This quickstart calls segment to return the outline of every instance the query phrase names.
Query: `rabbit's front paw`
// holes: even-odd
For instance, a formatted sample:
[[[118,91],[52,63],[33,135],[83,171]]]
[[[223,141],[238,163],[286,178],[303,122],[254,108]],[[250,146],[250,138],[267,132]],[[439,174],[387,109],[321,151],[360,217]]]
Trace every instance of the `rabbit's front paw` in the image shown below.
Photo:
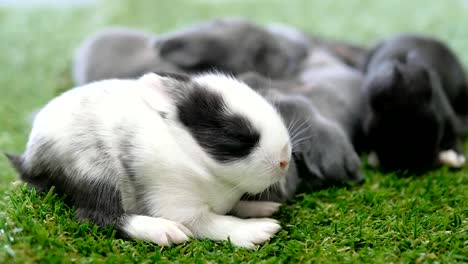
[[[179,223],[162,218],[157,218],[146,216],[136,215],[128,217],[126,224],[124,224],[123,228],[126,234],[133,238],[141,240],[153,242],[161,246],[167,246],[171,244],[178,244],[189,240],[193,235],[186,227]]]
[[[261,218],[259,219],[250,219],[242,221],[242,223],[236,226],[232,226],[229,234],[229,238],[232,243],[237,246],[248,248],[253,248],[256,244],[260,244],[270,240],[273,235],[280,230],[281,227],[277,221],[273,219],[265,218]]]

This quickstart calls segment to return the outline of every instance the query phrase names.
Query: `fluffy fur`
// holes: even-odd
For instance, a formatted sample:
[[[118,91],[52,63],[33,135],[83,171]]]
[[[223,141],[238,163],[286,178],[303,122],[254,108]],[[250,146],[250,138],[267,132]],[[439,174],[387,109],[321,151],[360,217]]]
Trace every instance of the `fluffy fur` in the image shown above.
[[[73,64],[73,78],[76,85],[80,86],[94,81],[117,78],[137,78],[148,72],[183,72],[182,69],[160,57],[159,51],[156,47],[158,39],[154,34],[148,32],[126,28],[109,28],[97,32],[87,38],[79,47],[75,52]]]
[[[26,149],[22,156],[9,155],[10,159],[21,174],[22,179],[38,189],[45,190],[54,185],[60,194],[65,194],[71,204],[77,208],[77,216],[82,220],[89,220],[102,226],[113,224],[124,234],[132,238],[151,241],[160,245],[183,242],[191,237],[230,241],[237,246],[250,247],[267,240],[281,228],[278,222],[270,218],[243,219],[225,214],[231,212],[242,217],[268,217],[276,211],[279,205],[271,202],[239,202],[242,195],[259,193],[285,179],[291,156],[291,145],[287,129],[274,107],[244,84],[232,78],[216,74],[210,74],[191,77],[165,77],[154,74],[148,74],[137,80],[106,80],[73,89],[52,100],[37,114]]]
[[[295,63],[301,63],[308,56],[311,49],[319,49],[324,51],[351,67],[357,68],[363,64],[369,50],[366,47],[354,44],[348,41],[341,41],[334,39],[330,39],[320,36],[310,34],[303,32],[296,28],[283,24],[271,24],[266,26],[266,30],[272,33],[275,37],[286,49],[289,52],[297,56],[289,56],[296,58]],[[299,72],[302,72],[299,67]]]
[[[75,54],[73,66],[74,81],[78,86],[92,81],[113,78],[133,78],[148,72],[176,72],[197,73],[216,70],[236,75],[252,71],[273,79],[295,78],[301,70],[300,65],[308,53],[311,47],[321,47],[341,59],[352,65],[356,65],[361,62],[366,49],[352,44],[308,35],[292,27],[280,24],[274,24],[263,27],[248,20],[237,18],[218,18],[190,26],[173,32],[158,36],[147,32],[125,28],[110,28],[97,32],[83,41]]]
[[[299,80],[274,81],[253,73],[243,74],[240,78],[259,91],[271,101],[275,103],[285,121],[288,125],[293,142],[299,177],[304,179],[303,183],[312,187],[317,187],[338,182],[359,182],[363,180],[360,171],[360,160],[352,144],[357,142],[361,134],[359,130],[361,107],[360,91],[362,83],[362,74],[346,65],[324,49],[317,48],[309,50],[309,55],[301,66],[302,70]]]
[[[239,74],[252,71],[242,76],[251,81],[257,77],[249,78],[249,74],[275,79],[276,88],[291,87],[297,83],[299,87],[306,87],[306,91],[294,91],[307,96],[311,87],[319,87],[309,99],[317,98],[314,103],[320,110],[320,120],[335,120],[331,122],[322,122],[318,125],[312,125],[307,135],[297,135],[297,140],[319,133],[322,138],[328,138],[330,148],[316,142],[304,141],[302,146],[313,149],[307,163],[315,168],[309,168],[302,163],[298,166],[292,161],[288,175],[277,187],[273,187],[253,199],[265,199],[280,202],[292,197],[300,180],[298,173],[311,176],[310,169],[320,177],[342,181],[360,180],[361,178],[356,168],[360,167],[350,142],[357,138],[355,124],[357,115],[351,102],[355,99],[352,89],[340,89],[350,83],[353,88],[360,82],[360,75],[344,64],[342,60],[354,65],[361,61],[365,49],[347,43],[328,40],[318,37],[312,37],[292,27],[280,24],[274,24],[262,27],[247,20],[235,18],[224,18],[204,22],[185,29],[157,37],[147,33],[135,36],[136,31],[108,29],[87,39],[79,50],[87,50],[87,54],[96,54],[92,57],[83,56],[84,52],[78,52],[75,57],[75,69],[86,69],[83,80],[95,75],[92,79],[109,78],[113,73],[118,77],[132,77],[135,69],[145,69],[149,71],[158,68],[156,63],[160,62],[159,68],[174,68],[176,72],[197,72],[213,69]],[[298,113],[290,113],[290,129],[296,129],[298,124],[297,116],[318,116],[308,107],[297,107]],[[130,62],[125,64],[114,63],[113,59],[99,56],[100,49],[105,49],[108,55]],[[271,81],[261,78],[263,83],[255,87],[267,87]],[[347,173],[346,162],[351,164],[352,172]],[[102,64],[101,69],[106,69],[109,74],[102,74],[103,70],[94,68]],[[235,39],[248,39],[246,43],[240,43]],[[142,66],[155,63],[154,67]],[[133,52],[121,52],[121,50],[133,50]],[[344,156],[336,161],[337,155]],[[138,48],[128,48],[127,44]],[[330,80],[335,85],[327,85]],[[116,49],[122,46],[126,49]],[[316,78],[320,79],[314,84]]]
[[[278,78],[287,76],[293,73],[297,62],[306,51],[305,49],[292,49],[281,42],[272,34],[263,28],[247,20],[236,18],[219,18],[192,26],[188,28],[163,36],[160,41],[158,47],[160,51],[161,57],[190,72],[197,72],[214,69],[236,75],[244,72],[255,71],[272,78]]]
[[[375,153],[374,163],[388,169],[405,169],[424,170],[430,168],[438,163],[459,167],[463,165],[464,161],[461,137],[463,130],[463,122],[466,118],[468,113],[468,88],[463,68],[453,52],[441,41],[429,37],[414,35],[400,35],[389,38],[377,45],[369,55],[365,66],[366,80],[364,87],[364,92],[367,108],[363,125],[372,149]],[[461,156],[449,161],[442,152],[453,150]]]

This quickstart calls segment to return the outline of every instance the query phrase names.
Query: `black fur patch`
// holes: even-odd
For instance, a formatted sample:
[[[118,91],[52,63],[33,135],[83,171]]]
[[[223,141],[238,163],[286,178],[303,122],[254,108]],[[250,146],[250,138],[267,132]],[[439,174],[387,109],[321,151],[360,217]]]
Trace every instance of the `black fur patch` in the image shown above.
[[[430,168],[434,163],[440,149],[441,137],[442,133],[440,121],[430,113],[417,111],[419,112],[413,113],[396,112],[383,116],[381,115],[374,118],[367,128],[368,132],[369,140],[376,152],[383,169],[399,169],[422,170]]]
[[[201,86],[195,85],[177,104],[179,120],[186,126],[197,141],[213,158],[220,162],[229,162],[241,159],[249,155],[259,142],[260,138],[260,134],[245,117],[238,114],[233,114],[228,112],[224,101],[221,95],[212,92]]]

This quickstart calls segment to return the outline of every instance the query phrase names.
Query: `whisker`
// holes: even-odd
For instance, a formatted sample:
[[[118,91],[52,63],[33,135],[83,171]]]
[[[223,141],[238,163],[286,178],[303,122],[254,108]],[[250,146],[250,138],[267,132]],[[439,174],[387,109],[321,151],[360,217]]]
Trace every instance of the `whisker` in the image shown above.
[[[299,120],[297,117],[297,113],[294,113],[294,114],[291,121],[288,125],[287,129],[289,130],[287,131],[291,131]]]
[[[305,128],[304,130],[302,130],[297,134],[296,134],[294,138],[291,139],[292,144],[293,143],[295,142],[302,137],[307,135]]]
[[[312,137],[311,135],[311,137],[303,138],[302,139],[297,141],[292,144],[292,152],[294,153],[298,153],[298,149],[297,149],[301,144],[305,142]]]
[[[297,118],[294,122],[293,127],[292,125],[291,130],[290,134],[291,134],[293,138],[294,136],[297,132],[298,131],[299,131],[305,122],[303,122],[299,124],[300,120],[298,119]],[[299,126],[296,126],[297,125]]]
[[[294,133],[294,131],[297,127],[295,126],[297,125],[300,120],[301,122],[300,118],[299,118],[297,113],[294,113],[291,121],[289,124],[288,128],[289,128],[288,130],[292,133]]]
[[[297,127],[299,128],[295,130],[295,134],[292,136],[292,140],[296,139],[298,136],[303,135],[301,134],[307,131],[311,132],[309,128],[310,128],[310,124],[307,122],[303,122],[305,123],[302,123],[300,127]]]
[[[274,166],[274,165],[271,160],[268,160],[267,155],[267,154],[264,150],[263,148],[259,147],[259,149],[261,153],[262,159],[265,163],[271,165],[269,166]]]
[[[293,145],[300,141],[302,141],[304,139],[308,139],[314,136],[313,134],[305,134],[301,133],[301,134],[297,136],[293,139],[291,140]]]
[[[297,139],[293,142],[293,146],[294,145],[300,144],[299,143],[309,139],[314,137],[312,136],[314,135],[308,135],[310,136],[305,136],[301,138]]]
[[[308,128],[310,128],[310,126],[308,122],[302,122],[300,126],[295,129],[291,137],[291,140],[294,141],[296,137],[300,135],[306,131],[307,131]]]

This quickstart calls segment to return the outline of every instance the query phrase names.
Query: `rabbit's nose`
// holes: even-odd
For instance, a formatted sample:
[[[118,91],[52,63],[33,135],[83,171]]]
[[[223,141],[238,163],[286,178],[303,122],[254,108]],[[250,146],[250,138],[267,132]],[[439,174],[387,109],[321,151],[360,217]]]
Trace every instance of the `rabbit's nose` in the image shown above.
[[[290,160],[290,146],[291,145],[287,144],[281,149],[279,160],[279,169],[283,171],[288,169]]]
[[[286,169],[288,167],[289,163],[288,161],[284,160],[283,160],[279,162],[279,165],[281,169]]]

